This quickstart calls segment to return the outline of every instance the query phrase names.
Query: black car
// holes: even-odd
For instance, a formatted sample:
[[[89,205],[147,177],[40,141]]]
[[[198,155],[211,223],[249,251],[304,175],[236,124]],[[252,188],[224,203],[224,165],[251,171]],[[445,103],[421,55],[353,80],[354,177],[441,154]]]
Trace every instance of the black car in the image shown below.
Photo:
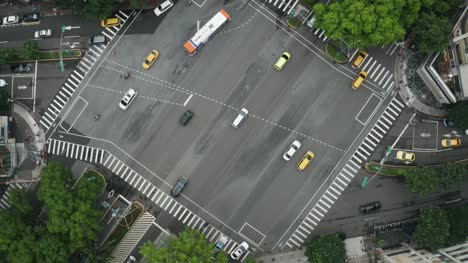
[[[193,116],[193,112],[189,110],[188,110],[181,116],[180,121],[180,123],[185,126],[186,125],[189,123]]]
[[[376,202],[373,202],[360,206],[360,212],[364,214],[368,214],[368,213],[376,211],[380,209],[381,207],[381,203],[378,201],[374,201]]]
[[[28,13],[23,16],[23,23],[39,22],[40,20],[40,13]]]
[[[107,40],[105,36],[103,35],[96,35],[98,36],[94,36],[90,37],[89,41],[89,45],[99,45],[103,44],[103,45],[107,44]]]
[[[171,192],[171,195],[175,197],[179,196],[186,184],[187,184],[188,180],[186,177],[180,177],[177,181]]]
[[[13,73],[27,73],[31,71],[32,67],[32,65],[30,64],[20,64],[18,65],[12,65],[10,68]]]

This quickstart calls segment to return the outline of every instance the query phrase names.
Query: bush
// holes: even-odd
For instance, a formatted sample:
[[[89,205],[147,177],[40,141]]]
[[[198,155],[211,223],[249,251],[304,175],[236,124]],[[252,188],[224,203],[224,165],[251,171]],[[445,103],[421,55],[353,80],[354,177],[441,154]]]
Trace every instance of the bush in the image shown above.
[[[420,216],[414,233],[413,238],[419,246],[433,251],[439,248],[443,247],[448,244],[449,238],[449,232],[450,226],[449,221],[447,215],[445,211],[437,207],[433,207],[424,210]]]
[[[328,235],[324,235],[312,239],[307,242],[305,255],[308,257],[309,262],[320,263],[340,263],[345,262],[346,249],[344,243],[338,236],[339,235],[332,234]]]
[[[299,28],[299,27],[301,23],[301,22],[298,18],[294,17],[292,17],[287,20],[288,25],[292,28],[295,29]]]

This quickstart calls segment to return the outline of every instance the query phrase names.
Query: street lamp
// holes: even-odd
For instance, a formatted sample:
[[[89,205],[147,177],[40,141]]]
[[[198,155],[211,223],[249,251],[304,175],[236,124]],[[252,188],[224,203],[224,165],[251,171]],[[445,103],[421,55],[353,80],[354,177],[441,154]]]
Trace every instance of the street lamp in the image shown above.
[[[68,31],[72,29],[77,29],[81,27],[79,26],[67,26],[63,25],[61,28],[60,48],[59,52],[60,62],[60,67],[62,72],[64,72],[63,53],[62,55],[63,50],[62,45],[63,47],[62,39],[63,41],[63,35],[65,31]]]

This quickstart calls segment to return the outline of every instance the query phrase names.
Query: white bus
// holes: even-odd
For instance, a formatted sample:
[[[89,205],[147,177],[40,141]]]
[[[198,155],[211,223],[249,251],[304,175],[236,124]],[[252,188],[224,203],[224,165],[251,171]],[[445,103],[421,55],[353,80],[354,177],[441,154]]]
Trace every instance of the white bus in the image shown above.
[[[230,15],[223,9],[218,12],[197,32],[184,44],[184,48],[189,55],[195,54],[197,50],[209,40],[211,36],[213,36],[216,32],[219,29],[227,22],[231,19]]]

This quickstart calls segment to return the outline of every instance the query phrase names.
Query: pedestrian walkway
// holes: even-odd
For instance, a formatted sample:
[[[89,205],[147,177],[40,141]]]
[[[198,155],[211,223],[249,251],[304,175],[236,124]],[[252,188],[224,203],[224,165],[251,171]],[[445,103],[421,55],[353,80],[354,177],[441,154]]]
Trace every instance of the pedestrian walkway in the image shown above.
[[[192,229],[199,229],[204,235],[207,240],[214,243],[223,233],[190,210],[178,202],[168,194],[159,189],[146,179],[110,153],[101,149],[54,139],[49,139],[47,150],[49,154],[61,155],[70,158],[101,164],[113,173],[121,178],[131,186],[137,190],[176,219]],[[224,249],[228,254],[237,247],[237,243],[231,239],[226,245]],[[244,258],[251,252],[256,252],[255,248],[251,247],[249,253],[245,253]]]
[[[142,215],[134,224],[114,250],[112,254],[111,260],[107,262],[114,263],[120,263],[124,262],[129,256],[131,252],[135,247],[150,227],[155,219],[156,218],[149,213],[145,211]]]
[[[299,2],[299,0],[267,0],[263,2],[269,4],[267,5],[275,7],[279,10],[287,14],[290,14],[291,12],[296,6]]]
[[[10,207],[11,206],[10,197],[11,191],[18,189],[23,189],[28,190],[32,183],[30,182],[25,182],[23,183],[15,183],[9,184],[7,189],[3,195],[0,200],[0,210],[6,209]]]
[[[315,204],[312,209],[302,221],[288,240],[282,247],[296,248],[301,247],[318,224],[351,181],[357,173],[363,163],[367,160],[396,120],[405,106],[397,97],[394,97],[356,151],[354,153],[322,196]]]
[[[57,155],[61,155],[70,158],[80,160],[87,162],[97,163],[101,163],[104,157],[105,151],[97,148],[81,145],[59,140],[49,139],[47,147],[47,152],[51,154]]]
[[[368,56],[360,66],[359,69],[365,71],[368,75],[368,79],[372,80],[375,83],[385,91],[389,91],[393,87],[395,83],[393,79],[393,73],[385,68],[384,66],[372,57]],[[350,56],[352,57],[348,60],[351,62],[354,58],[354,56]]]
[[[40,124],[47,130],[50,128],[57,117],[87,74],[89,72],[106,48],[107,44],[99,45],[92,46],[87,50],[86,54],[82,59],[75,70],[70,75],[52,101],[40,120]],[[132,11],[128,14],[122,11],[118,11],[115,16],[122,20],[121,25],[106,28],[100,33],[106,37],[109,43],[117,34],[134,11]]]

